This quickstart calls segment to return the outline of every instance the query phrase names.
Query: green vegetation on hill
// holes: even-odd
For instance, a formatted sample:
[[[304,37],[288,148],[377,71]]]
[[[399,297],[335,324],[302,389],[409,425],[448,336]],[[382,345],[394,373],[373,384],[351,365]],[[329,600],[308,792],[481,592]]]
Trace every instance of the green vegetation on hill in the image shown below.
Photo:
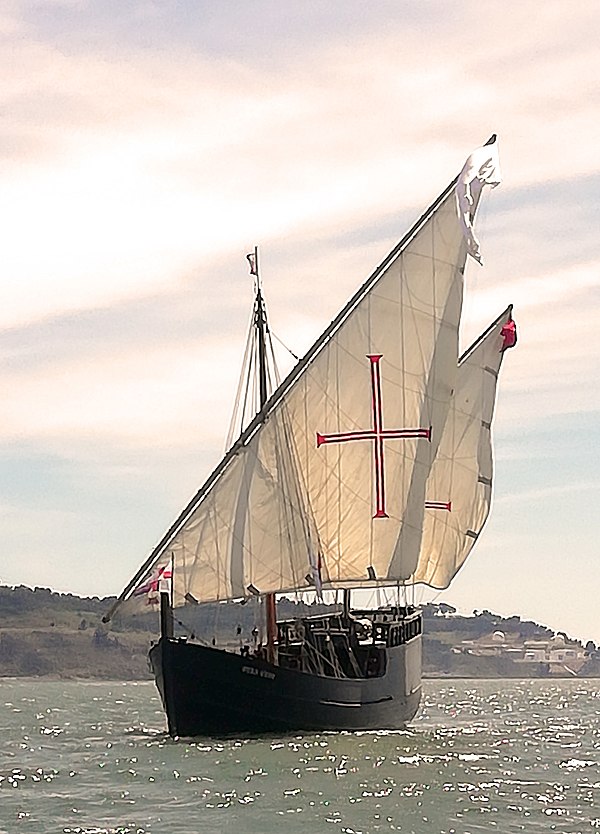
[[[150,676],[147,665],[148,631],[135,628],[115,634],[110,633],[100,620],[114,598],[82,598],[72,594],[59,594],[46,588],[8,587],[0,585],[0,676],[48,675],[52,676],[127,679],[139,679]]]
[[[133,617],[116,617],[108,628],[101,620],[115,598],[81,597],[71,594],[60,594],[45,588],[10,587],[0,586],[0,676],[51,676],[114,679],[142,679],[150,677],[147,662],[147,651],[151,641],[158,637],[158,617],[155,611]],[[501,633],[509,645],[523,645],[524,641],[548,642],[554,635],[549,629],[518,617],[503,618],[488,611],[477,612],[471,617],[458,616],[449,605],[429,605],[423,606],[424,626],[424,675],[432,677],[526,677],[560,673],[543,663],[518,663],[508,651],[496,656],[485,656],[488,638]],[[198,634],[208,639],[214,638],[216,644],[235,646],[250,641],[252,629],[258,625],[259,613],[257,604],[242,605],[230,603],[221,605],[191,606],[177,611],[176,631],[181,635]],[[577,675],[600,676],[600,655],[595,644],[589,643],[584,647],[578,641],[568,641],[585,660],[579,662]],[[279,617],[288,619],[318,613],[329,606],[283,600],[278,603]]]

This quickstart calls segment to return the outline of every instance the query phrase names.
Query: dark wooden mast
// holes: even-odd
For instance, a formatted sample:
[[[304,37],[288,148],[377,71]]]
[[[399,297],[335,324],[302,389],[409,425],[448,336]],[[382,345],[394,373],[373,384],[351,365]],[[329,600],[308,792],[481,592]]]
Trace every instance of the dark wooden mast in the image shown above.
[[[173,561],[171,558],[171,567],[169,573],[169,580],[159,579],[160,620],[160,633],[162,638],[169,639],[174,636],[174,624],[173,619],[172,596],[173,570]]]
[[[259,412],[263,409],[268,399],[267,354],[266,340],[268,328],[265,306],[261,288],[258,254],[258,247],[254,248],[254,266],[256,282],[256,293],[254,313],[254,324],[257,342],[258,375],[259,391]],[[266,649],[268,662],[275,663],[277,659],[277,628],[276,599],[274,593],[266,593],[264,597],[266,624]]]
[[[262,411],[268,399],[267,361],[266,352],[266,336],[268,329],[265,306],[261,288],[258,259],[258,247],[255,247],[254,254],[254,263],[256,282],[256,293],[254,313],[254,325],[257,339],[258,359],[259,403],[259,411]]]

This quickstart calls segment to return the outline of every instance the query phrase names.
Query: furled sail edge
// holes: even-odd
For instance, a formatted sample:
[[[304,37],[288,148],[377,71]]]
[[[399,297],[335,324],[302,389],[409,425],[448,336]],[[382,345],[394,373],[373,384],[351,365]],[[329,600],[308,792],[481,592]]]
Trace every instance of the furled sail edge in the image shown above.
[[[162,556],[169,543],[193,512],[242,447],[247,444],[254,434],[266,420],[271,412],[293,384],[307,365],[316,357],[327,342],[336,332],[392,262],[397,258],[444,201],[456,187],[459,176],[458,174],[425,211],[360,287],[270,397],[254,419],[241,434],[155,547],[113,604],[102,618],[103,622],[108,622],[117,610]]]

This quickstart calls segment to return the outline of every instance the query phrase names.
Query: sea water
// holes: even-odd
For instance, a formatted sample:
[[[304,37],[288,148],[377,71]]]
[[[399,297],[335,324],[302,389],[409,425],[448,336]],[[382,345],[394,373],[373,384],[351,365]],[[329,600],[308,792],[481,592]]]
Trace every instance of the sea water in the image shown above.
[[[420,713],[407,730],[390,732],[301,733],[257,738],[171,740],[166,734],[162,710],[153,684],[0,679],[0,833],[7,834],[195,834],[199,832],[370,834],[376,832],[471,834],[478,832],[562,832],[566,834],[600,831],[600,681],[426,681]]]

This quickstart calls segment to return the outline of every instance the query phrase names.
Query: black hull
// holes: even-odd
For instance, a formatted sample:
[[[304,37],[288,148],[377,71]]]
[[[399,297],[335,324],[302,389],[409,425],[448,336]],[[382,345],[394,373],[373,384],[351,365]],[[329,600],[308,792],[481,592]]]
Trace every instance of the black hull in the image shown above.
[[[283,668],[259,659],[245,657],[219,649],[163,637],[150,651],[150,660],[167,717],[169,733],[173,736],[221,735],[272,732],[283,733],[301,730],[369,730],[402,728],[417,712],[421,691],[421,637],[417,636],[405,644],[386,648],[385,674],[370,678],[334,678]]]

